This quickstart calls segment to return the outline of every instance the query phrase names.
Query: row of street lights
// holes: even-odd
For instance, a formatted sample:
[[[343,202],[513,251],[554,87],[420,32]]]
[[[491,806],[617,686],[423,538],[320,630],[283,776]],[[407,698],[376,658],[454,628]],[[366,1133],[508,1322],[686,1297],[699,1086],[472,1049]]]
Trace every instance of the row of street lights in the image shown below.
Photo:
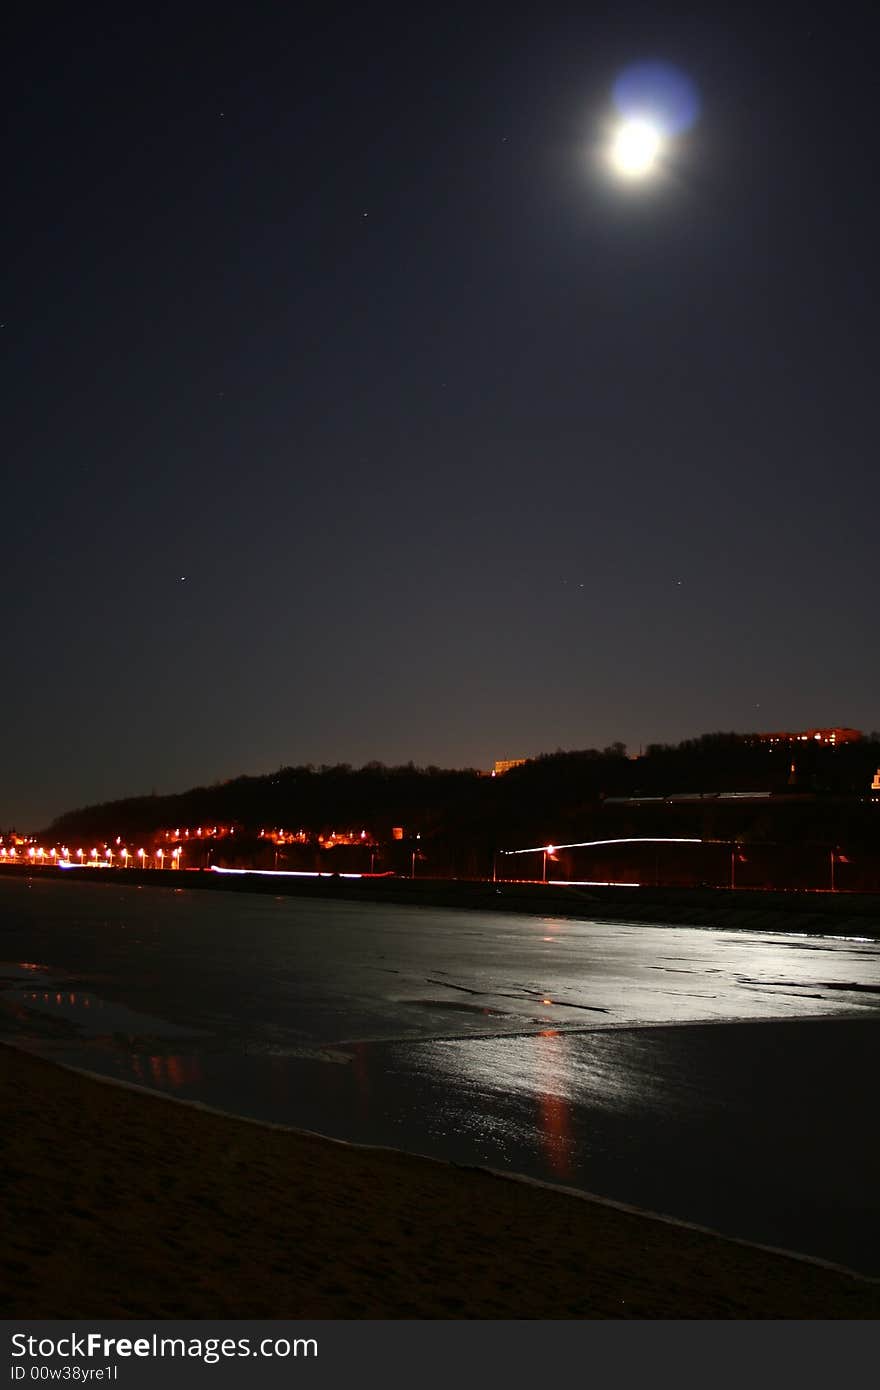
[[[153,860],[152,868],[165,868],[166,851],[161,847],[151,855],[143,848],[139,848],[133,855],[126,846],[116,851],[107,846],[101,854],[95,846],[88,852],[81,847],[73,853],[65,846],[59,848],[53,847],[48,851],[41,847],[30,846],[26,852],[19,853],[15,846],[8,849],[4,845],[0,850],[0,861],[62,866],[113,867],[114,856],[121,862],[121,867],[129,868],[129,860],[137,861],[137,867],[149,868],[151,856]],[[182,849],[179,845],[166,855],[171,861],[170,867],[177,869],[181,867]]]
[[[96,848],[92,848],[90,857],[85,859],[85,851],[81,848],[76,851],[75,857],[79,864],[91,867],[99,867],[103,865],[113,868],[114,852],[111,847],[107,847],[102,858]],[[127,847],[123,847],[115,853],[124,868],[128,868],[130,859],[137,861],[137,867],[146,868],[150,867],[150,854],[143,848],[139,848],[133,856]],[[178,846],[167,855],[171,861],[170,867],[177,869],[181,866],[182,848]],[[166,851],[161,847],[153,852],[153,868],[163,869]],[[65,855],[64,863],[73,864],[69,853],[63,846],[62,851]]]

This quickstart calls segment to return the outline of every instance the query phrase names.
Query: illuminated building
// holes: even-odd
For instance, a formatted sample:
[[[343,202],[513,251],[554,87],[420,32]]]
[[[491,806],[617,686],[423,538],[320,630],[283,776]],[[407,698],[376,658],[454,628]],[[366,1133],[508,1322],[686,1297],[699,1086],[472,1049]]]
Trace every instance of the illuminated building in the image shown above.
[[[811,742],[832,746],[860,741],[863,737],[862,732],[851,728],[833,727],[831,728],[812,728],[796,732],[754,733],[746,736],[747,741],[754,743],[779,744],[801,742]]]
[[[499,760],[495,760],[493,774],[495,776],[500,776],[508,772],[513,768],[524,765],[528,759],[522,758],[517,759]]]

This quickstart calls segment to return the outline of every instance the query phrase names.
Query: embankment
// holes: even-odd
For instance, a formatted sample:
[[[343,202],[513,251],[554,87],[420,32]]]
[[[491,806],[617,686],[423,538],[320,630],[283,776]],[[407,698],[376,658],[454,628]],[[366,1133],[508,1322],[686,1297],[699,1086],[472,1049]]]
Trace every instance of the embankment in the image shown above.
[[[306,877],[251,873],[230,874],[199,870],[92,869],[87,867],[63,870],[52,867],[30,869],[2,865],[0,876],[62,881],[74,886],[84,882],[194,890],[258,893],[360,902],[575,917],[599,920],[697,926],[743,930],[778,931],[880,938],[880,895],[872,894],[709,888],[637,887],[581,887],[539,883],[376,877],[348,878],[337,876]]]

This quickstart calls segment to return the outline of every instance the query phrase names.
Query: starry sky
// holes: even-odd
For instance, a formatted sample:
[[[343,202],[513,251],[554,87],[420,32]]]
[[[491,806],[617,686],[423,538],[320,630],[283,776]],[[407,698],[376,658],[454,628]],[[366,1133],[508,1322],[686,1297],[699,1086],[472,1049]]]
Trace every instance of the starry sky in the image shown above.
[[[407,762],[489,767],[494,759],[565,748],[671,741],[713,729],[775,729],[828,723],[878,727],[880,492],[877,473],[878,247],[876,33],[870,7],[599,4],[591,6],[253,4],[17,6],[4,64],[8,125],[1,345],[4,379],[1,825],[37,828],[66,808],[122,795],[164,792],[297,762]],[[699,89],[700,119],[674,142],[657,176],[636,184],[615,179],[604,158],[615,78],[634,61],[672,62]]]

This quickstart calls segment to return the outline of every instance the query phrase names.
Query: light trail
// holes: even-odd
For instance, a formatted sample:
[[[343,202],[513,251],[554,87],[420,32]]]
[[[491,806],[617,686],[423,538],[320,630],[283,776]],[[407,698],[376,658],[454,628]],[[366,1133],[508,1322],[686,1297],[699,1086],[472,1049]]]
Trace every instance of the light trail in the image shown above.
[[[566,844],[541,845],[524,849],[512,850],[499,850],[500,854],[511,856],[520,854],[554,852],[565,849],[602,846],[621,844],[644,843],[654,844],[665,843],[690,844],[717,843],[699,838],[669,837],[624,837],[622,838],[596,840]]]
[[[209,870],[214,873],[234,875],[247,875],[277,877],[300,877],[319,878],[323,877],[351,879],[362,879],[365,875],[361,873],[339,873],[331,871],[309,871],[261,870],[257,869],[224,867],[212,865]]]
[[[548,885],[567,886],[612,887],[640,888],[642,884],[635,882],[609,881],[571,880],[548,879],[547,881]]]

